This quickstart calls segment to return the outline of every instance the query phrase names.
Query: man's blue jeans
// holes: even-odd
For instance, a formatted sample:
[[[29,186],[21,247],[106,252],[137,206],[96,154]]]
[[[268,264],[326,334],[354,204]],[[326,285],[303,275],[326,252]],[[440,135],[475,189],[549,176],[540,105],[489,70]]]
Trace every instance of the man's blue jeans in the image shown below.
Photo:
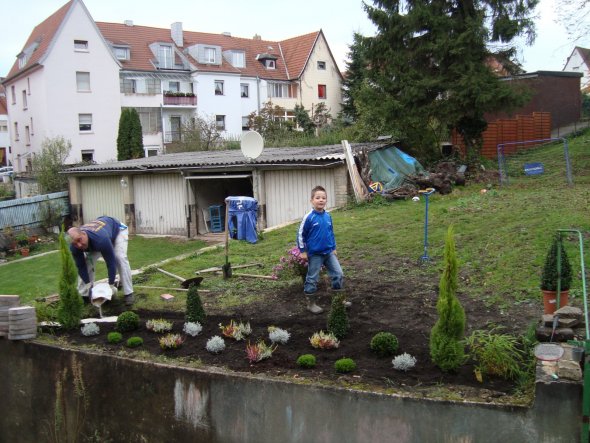
[[[331,280],[331,285],[332,289],[341,289],[343,284],[343,272],[338,260],[334,252],[329,254],[321,255],[313,255],[308,258],[308,270],[304,286],[304,292],[307,294],[314,294],[317,290],[317,285],[321,268],[323,264],[327,269]]]

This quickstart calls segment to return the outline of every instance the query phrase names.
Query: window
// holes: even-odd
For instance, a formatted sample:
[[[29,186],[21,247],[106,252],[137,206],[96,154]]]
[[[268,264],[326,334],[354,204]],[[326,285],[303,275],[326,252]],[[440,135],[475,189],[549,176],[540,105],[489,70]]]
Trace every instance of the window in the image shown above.
[[[250,129],[249,118],[249,116],[243,116],[242,119],[242,130],[246,130],[246,131]]]
[[[237,51],[239,52],[233,52],[232,55],[232,64],[234,67],[241,68],[245,67],[245,52],[241,52]]]
[[[326,68],[326,62],[324,61],[317,61],[317,69],[320,70],[325,70]]]
[[[216,63],[216,49],[212,47],[205,47],[204,50],[204,63],[212,63],[212,64]]]
[[[27,77],[27,92],[29,96],[31,93],[30,80],[31,79]]]
[[[88,72],[76,72],[76,77],[77,91],[80,92],[90,92],[90,73]]]
[[[297,98],[296,85],[288,83],[268,82],[268,98]]]
[[[15,85],[11,86],[11,90],[12,102],[13,105],[16,104],[16,100]]]
[[[84,132],[88,132],[92,130],[92,114],[79,114],[79,130]]]
[[[33,121],[33,117],[30,118],[30,123],[31,135],[34,135],[34,128]]]
[[[18,58],[19,68],[19,69],[23,68],[27,63],[29,58],[29,55],[27,54],[23,54]]]
[[[24,90],[22,91],[23,105],[23,110],[26,110],[27,108],[27,94],[26,90]]]
[[[30,130],[29,126],[25,126],[25,137],[26,145],[29,146],[30,146],[31,139],[30,136]]]
[[[165,45],[161,45],[159,48],[158,60],[160,69],[168,69],[173,68],[172,47]]]
[[[179,92],[180,90],[180,82],[178,81],[170,81],[168,90],[172,92]]]
[[[91,163],[94,162],[94,150],[90,149],[84,149],[82,150],[81,151],[81,158],[83,162],[87,162]]]
[[[225,130],[225,115],[216,115],[216,128],[219,130]]]
[[[159,155],[159,148],[156,146],[148,146],[150,147],[145,147],[145,155],[146,157],[150,157]]]
[[[124,47],[113,47],[113,49],[115,56],[118,60],[129,60],[129,52],[128,48]]]
[[[321,99],[325,99],[327,98],[326,89],[326,85],[318,85],[318,98]]]
[[[224,81],[216,80],[215,81],[215,95],[224,95]]]
[[[267,69],[276,69],[276,61],[272,59],[268,59],[266,60],[265,61],[265,65]]]
[[[84,40],[74,40],[74,49],[77,51],[88,51],[88,41]]]
[[[249,97],[249,85],[247,84],[242,84],[240,85],[241,91],[241,96],[242,98],[246,98]]]
[[[18,141],[19,139],[19,135],[18,124],[16,121],[14,124],[14,129],[15,141]]]
[[[4,132],[8,132],[8,123],[5,121],[0,121],[0,133]]]
[[[142,127],[142,134],[153,134],[161,132],[162,123],[161,112],[161,108],[149,108],[136,108],[140,118],[140,122]]]

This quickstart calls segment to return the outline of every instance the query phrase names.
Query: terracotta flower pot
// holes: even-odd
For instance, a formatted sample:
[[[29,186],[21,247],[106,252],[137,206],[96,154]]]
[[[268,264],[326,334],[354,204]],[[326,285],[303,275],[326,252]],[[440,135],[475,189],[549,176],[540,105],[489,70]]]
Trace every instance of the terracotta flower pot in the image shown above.
[[[22,248],[21,247],[20,252],[23,257],[28,257],[30,253],[30,249],[28,248]]]
[[[541,290],[543,294],[544,308],[544,314],[552,314],[558,309],[568,304],[569,289],[560,291],[560,305],[561,306],[557,307],[557,291]]]

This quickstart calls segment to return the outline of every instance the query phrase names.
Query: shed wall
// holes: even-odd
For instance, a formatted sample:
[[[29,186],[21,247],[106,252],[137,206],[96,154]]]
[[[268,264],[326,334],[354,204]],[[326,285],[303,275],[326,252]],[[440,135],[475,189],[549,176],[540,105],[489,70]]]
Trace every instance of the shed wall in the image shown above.
[[[103,215],[114,217],[121,221],[125,221],[125,216],[123,200],[123,192],[118,176],[104,176],[100,177],[86,177],[81,180],[83,215],[84,224]]]
[[[310,194],[312,189],[318,185],[322,186],[326,189],[328,198],[327,209],[336,207],[334,169],[321,168],[323,169],[313,169],[273,171],[265,171],[266,204],[267,214],[267,226],[270,227],[301,218],[310,208]]]
[[[148,175],[139,175],[134,177],[136,227],[137,233],[144,234],[177,235],[187,235],[185,211],[185,195],[184,180],[180,174],[166,174],[160,175],[150,174]]]

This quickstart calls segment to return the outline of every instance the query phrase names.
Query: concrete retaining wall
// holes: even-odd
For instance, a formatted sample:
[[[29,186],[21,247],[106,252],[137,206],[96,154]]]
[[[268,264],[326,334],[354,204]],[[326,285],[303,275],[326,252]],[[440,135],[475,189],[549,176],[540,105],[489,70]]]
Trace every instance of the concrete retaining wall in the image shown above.
[[[75,415],[84,411],[83,400],[87,400],[87,412],[80,420],[82,434],[97,441],[154,442],[288,442],[417,442],[578,442],[581,422],[581,385],[577,383],[539,383],[534,408],[528,408],[417,399],[300,384],[191,368],[181,368],[86,352],[73,351],[35,342],[17,342],[0,339],[0,442],[43,442],[55,425],[56,392],[60,392],[66,422],[75,423]],[[76,397],[73,385],[77,367],[80,371],[84,384],[84,397]],[[56,382],[65,374],[63,388],[56,390]]]

